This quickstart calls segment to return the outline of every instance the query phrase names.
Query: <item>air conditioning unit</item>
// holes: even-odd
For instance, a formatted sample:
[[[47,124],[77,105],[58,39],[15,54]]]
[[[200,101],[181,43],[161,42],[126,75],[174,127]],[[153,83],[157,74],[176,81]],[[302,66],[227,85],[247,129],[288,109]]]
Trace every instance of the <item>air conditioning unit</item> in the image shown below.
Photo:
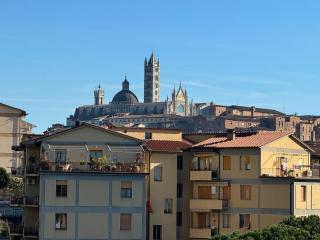
[[[27,184],[30,185],[34,185],[35,183],[35,178],[27,178]]]
[[[310,177],[312,177],[312,170],[308,170],[307,172],[307,176]]]

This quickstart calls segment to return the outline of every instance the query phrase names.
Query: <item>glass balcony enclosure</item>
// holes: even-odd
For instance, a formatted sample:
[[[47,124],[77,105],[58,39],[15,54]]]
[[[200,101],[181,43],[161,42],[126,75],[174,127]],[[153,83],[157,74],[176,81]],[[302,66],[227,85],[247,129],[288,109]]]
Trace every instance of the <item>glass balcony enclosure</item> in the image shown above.
[[[135,173],[147,172],[147,168],[144,157],[144,152],[141,146],[133,146],[107,145],[69,144],[42,144],[40,154],[39,171],[60,171],[64,172],[85,171],[110,172],[137,172]]]

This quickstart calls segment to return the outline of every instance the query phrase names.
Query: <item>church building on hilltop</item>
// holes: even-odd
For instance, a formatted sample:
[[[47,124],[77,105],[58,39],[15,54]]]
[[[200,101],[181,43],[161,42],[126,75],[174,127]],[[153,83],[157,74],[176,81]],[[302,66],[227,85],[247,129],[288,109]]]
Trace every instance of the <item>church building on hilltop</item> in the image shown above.
[[[169,114],[181,116],[191,116],[195,115],[195,104],[188,99],[187,90],[183,88],[181,82],[177,91],[174,87],[170,100],[167,96],[166,101],[160,101],[160,60],[155,58],[154,54],[152,53],[149,60],[145,59],[144,64],[144,102],[139,102],[138,98],[130,89],[130,84],[126,76],[122,84],[122,88],[113,98],[109,104],[104,104],[104,89],[99,85],[94,91],[94,104],[81,106],[76,108],[74,115],[70,115],[67,119],[67,126],[74,126],[78,122],[86,122],[96,118],[103,117],[114,116],[119,114],[138,115]]]

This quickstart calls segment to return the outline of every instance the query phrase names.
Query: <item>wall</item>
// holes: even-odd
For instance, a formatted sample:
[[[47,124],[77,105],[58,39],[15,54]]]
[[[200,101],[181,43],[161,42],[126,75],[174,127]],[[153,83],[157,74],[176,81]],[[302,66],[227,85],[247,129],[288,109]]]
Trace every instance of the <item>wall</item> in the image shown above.
[[[104,239],[144,239],[146,227],[146,201],[145,174],[106,174],[84,173],[80,174],[74,173],[42,173],[40,176],[40,187],[41,191],[40,198],[40,239]],[[132,198],[124,200],[120,198],[120,181],[132,181]],[[55,196],[55,184],[56,180],[67,180],[68,192],[66,198]],[[120,213],[132,213],[131,231],[121,231],[119,227],[120,225]],[[55,213],[67,213],[67,230],[55,230]]]
[[[153,225],[162,225],[162,239],[176,239],[176,224],[177,186],[177,165],[176,154],[164,153],[152,153],[150,161],[150,198],[153,211],[150,215],[150,237],[152,237],[153,231]],[[172,214],[164,214],[164,202],[166,198],[173,198],[173,209]],[[154,166],[162,166],[163,170],[162,175],[162,182],[154,181]]]

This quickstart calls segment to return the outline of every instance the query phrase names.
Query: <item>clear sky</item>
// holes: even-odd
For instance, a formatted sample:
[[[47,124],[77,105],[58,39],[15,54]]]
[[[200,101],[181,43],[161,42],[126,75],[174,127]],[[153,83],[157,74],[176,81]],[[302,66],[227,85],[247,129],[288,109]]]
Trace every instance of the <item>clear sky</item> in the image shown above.
[[[1,88],[0,101],[26,110],[29,114],[27,120],[39,126],[34,132],[41,132],[53,123],[64,123],[67,116],[73,113],[77,106],[93,103],[93,90],[100,82],[104,89],[108,103],[120,87],[126,73],[132,89],[141,101],[143,100],[143,60],[153,51],[161,59],[161,99],[171,94],[174,85],[178,85],[180,80],[187,89],[190,97],[196,102],[213,102],[226,105],[235,104],[272,108],[288,113],[309,114],[320,114],[318,95],[320,88],[320,1],[273,0],[193,1],[132,1],[97,1],[64,0],[46,1],[28,1],[2,0],[0,4],[0,78]]]

